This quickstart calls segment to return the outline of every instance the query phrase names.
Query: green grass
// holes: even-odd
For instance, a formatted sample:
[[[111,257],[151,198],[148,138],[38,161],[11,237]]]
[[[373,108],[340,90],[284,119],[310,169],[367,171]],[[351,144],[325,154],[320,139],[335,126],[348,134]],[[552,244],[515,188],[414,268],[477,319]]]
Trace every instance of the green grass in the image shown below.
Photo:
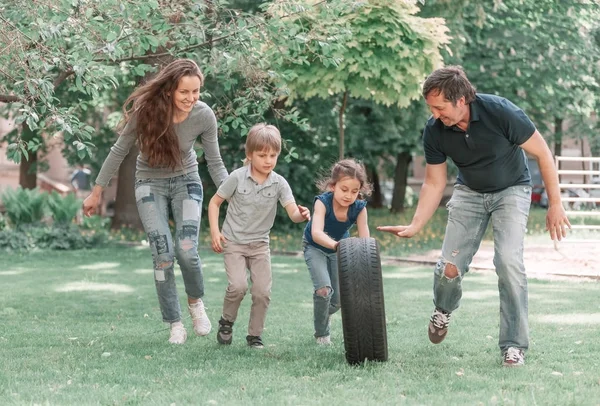
[[[40,252],[24,255],[2,253],[0,312],[0,404],[86,404],[144,405],[154,404],[291,405],[407,404],[412,405],[518,404],[597,405],[600,388],[600,306],[597,298],[598,282],[530,280],[531,350],[522,369],[501,368],[498,346],[498,292],[494,273],[468,274],[463,284],[465,292],[461,307],[454,315],[447,340],[437,346],[428,343],[425,327],[432,308],[432,270],[428,267],[383,266],[390,361],[351,367],[344,361],[340,315],[333,316],[332,328],[333,347],[317,348],[312,337],[312,288],[303,258],[273,256],[274,283],[273,296],[264,336],[266,349],[253,350],[244,345],[250,300],[246,296],[234,329],[234,343],[225,348],[217,345],[214,331],[204,339],[191,335],[184,346],[167,345],[168,332],[160,319],[147,247],[122,247],[70,252]],[[214,326],[219,317],[226,281],[221,257],[204,251],[207,310]],[[183,294],[182,281],[178,275],[179,292]],[[190,319],[183,320],[191,334]]]

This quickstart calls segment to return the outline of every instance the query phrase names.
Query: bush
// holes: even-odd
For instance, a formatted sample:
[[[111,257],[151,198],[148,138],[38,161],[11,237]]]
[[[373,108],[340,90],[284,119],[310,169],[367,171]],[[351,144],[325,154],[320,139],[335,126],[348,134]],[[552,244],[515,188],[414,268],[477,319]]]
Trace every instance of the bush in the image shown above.
[[[66,250],[73,250],[87,248],[92,248],[105,243],[108,239],[108,231],[92,231],[83,233],[76,225],[62,225],[49,226],[37,225],[24,225],[15,229],[0,231],[0,250],[19,251],[27,251],[35,249]]]
[[[76,197],[74,193],[70,193],[63,197],[55,191],[52,191],[48,197],[47,203],[55,223],[62,224],[71,224],[76,216],[81,207],[82,201]]]
[[[32,249],[29,237],[23,233],[16,230],[10,230],[6,229],[0,231],[0,250],[13,251],[26,251]]]
[[[94,215],[89,217],[83,217],[83,222],[82,220],[81,228],[85,230],[92,230],[97,231],[104,230],[108,230],[110,226],[111,221],[111,217],[102,217],[98,215]]]
[[[2,196],[2,200],[4,204],[7,216],[10,222],[14,227],[18,227],[24,224],[32,224],[41,222],[44,215],[44,211],[48,194],[40,191],[38,188],[32,189],[24,189],[19,186],[16,190],[10,189],[6,189]]]

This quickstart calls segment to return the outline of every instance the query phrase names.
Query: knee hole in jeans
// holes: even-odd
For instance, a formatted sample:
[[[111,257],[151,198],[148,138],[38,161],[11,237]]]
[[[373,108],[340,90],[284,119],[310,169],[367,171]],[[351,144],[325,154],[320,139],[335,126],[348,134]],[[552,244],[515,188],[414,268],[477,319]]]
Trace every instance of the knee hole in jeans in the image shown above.
[[[163,261],[157,263],[157,269],[164,270],[166,270],[172,267],[173,265],[173,261]]]
[[[180,242],[180,247],[182,251],[187,251],[191,250],[195,248],[195,246],[194,242],[190,239],[182,239]]]
[[[321,288],[320,288],[315,291],[316,295],[323,297],[328,297],[331,291],[331,287],[326,286]]]
[[[458,268],[453,264],[449,263],[446,263],[444,269],[444,276],[448,278],[449,279],[453,279],[459,276]]]
[[[173,268],[173,261],[157,261],[155,266],[154,273],[155,281],[158,282],[163,282],[163,283],[167,281],[167,276],[166,271]]]

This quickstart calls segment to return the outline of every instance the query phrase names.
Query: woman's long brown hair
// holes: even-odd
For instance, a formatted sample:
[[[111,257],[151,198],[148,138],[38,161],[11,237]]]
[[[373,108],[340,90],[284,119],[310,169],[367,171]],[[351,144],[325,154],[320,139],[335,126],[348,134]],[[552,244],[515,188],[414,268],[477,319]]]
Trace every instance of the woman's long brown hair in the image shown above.
[[[196,63],[188,59],[179,59],[170,63],[151,79],[136,89],[128,98],[123,106],[124,118],[124,125],[133,116],[136,121],[136,137],[139,149],[151,167],[167,167],[174,169],[181,165],[181,155],[178,138],[173,124],[174,104],[172,98],[181,78],[187,76],[197,76],[200,80],[200,87],[204,82],[204,77]],[[131,108],[126,108],[132,103]]]

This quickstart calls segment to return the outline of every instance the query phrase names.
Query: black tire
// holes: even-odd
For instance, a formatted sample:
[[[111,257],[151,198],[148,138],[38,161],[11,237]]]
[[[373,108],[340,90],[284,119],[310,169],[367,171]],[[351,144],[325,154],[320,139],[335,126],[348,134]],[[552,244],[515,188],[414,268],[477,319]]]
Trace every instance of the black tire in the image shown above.
[[[338,262],[341,306],[345,353],[347,362],[351,364],[359,364],[366,360],[379,361],[388,361],[388,350],[381,265],[378,242],[373,238],[348,238],[340,241],[338,248]]]

